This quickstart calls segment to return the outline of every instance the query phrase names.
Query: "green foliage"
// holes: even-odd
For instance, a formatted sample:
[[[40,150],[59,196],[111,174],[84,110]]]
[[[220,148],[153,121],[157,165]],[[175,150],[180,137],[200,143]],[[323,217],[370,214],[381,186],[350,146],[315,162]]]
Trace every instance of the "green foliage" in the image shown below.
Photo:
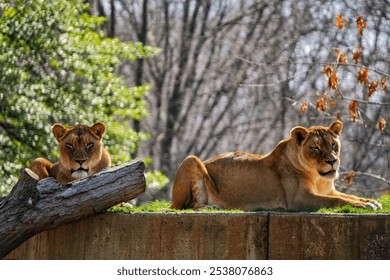
[[[116,38],[106,38],[99,28],[106,19],[88,15],[89,6],[77,0],[64,1],[60,0],[45,1],[41,0],[18,0],[10,1],[0,0],[0,196],[6,194],[15,182],[22,168],[28,166],[31,159],[40,156],[56,161],[58,156],[55,141],[50,132],[51,126],[57,122],[67,125],[79,123],[90,125],[97,121],[104,121],[108,127],[104,142],[112,156],[114,164],[130,160],[130,152],[134,150],[138,143],[148,137],[143,133],[137,133],[129,128],[132,119],[138,120],[147,114],[145,101],[141,98],[149,90],[149,85],[130,88],[125,85],[123,78],[115,74],[115,70],[124,60],[132,61],[138,58],[152,56],[158,50],[138,43],[120,41]]]
[[[168,185],[169,181],[169,178],[165,176],[162,172],[155,170],[156,171],[151,171],[146,174],[146,185],[147,185],[149,189],[157,189],[162,188]]]

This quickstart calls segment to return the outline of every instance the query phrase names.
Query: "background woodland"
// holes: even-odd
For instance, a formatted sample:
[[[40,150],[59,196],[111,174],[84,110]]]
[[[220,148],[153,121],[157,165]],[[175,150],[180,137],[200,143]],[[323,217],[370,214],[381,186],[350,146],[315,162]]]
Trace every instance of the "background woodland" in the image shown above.
[[[170,186],[180,162],[190,153],[205,159],[224,152],[237,150],[261,154],[269,152],[281,139],[289,136],[289,132],[293,126],[328,125],[338,117],[343,121],[341,175],[337,183],[339,190],[366,196],[377,196],[390,190],[390,130],[387,124],[390,120],[390,93],[387,88],[390,70],[390,2],[386,0],[348,1],[290,0],[250,1],[216,0],[211,1],[177,0],[150,1],[146,0],[89,0],[89,14],[108,19],[98,27],[107,38],[118,39],[123,42],[138,42],[151,48],[148,54],[138,56],[134,59],[123,59],[115,68],[115,74],[123,78],[123,83],[128,87],[143,87],[147,93],[132,96],[131,102],[142,102],[148,114],[114,116],[115,121],[134,132],[136,144],[129,149],[129,158],[141,157],[148,163],[148,170],[155,172],[149,186],[167,186],[152,191],[139,201],[154,197],[169,198]],[[14,170],[29,165],[26,156]],[[52,123],[42,124],[49,136]],[[0,136],[6,134],[4,126],[0,125]],[[132,141],[123,137],[118,143]],[[0,115],[0,123],[5,122],[4,117]],[[128,160],[122,156],[117,162]]]

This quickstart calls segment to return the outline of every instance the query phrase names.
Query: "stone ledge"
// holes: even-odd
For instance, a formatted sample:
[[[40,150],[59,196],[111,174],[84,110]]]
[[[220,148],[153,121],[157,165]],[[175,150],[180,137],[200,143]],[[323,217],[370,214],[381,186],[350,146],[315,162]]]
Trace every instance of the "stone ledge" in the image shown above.
[[[367,215],[355,214],[326,214],[269,212],[258,212],[254,213],[143,213],[128,214],[122,213],[106,213],[93,216],[39,234],[31,238],[8,255],[5,259],[175,259],[390,259],[390,215],[384,214]]]
[[[345,214],[306,214],[308,213],[286,214],[271,214],[269,226],[269,259],[344,259],[348,260],[365,259],[390,259],[390,215],[380,214],[369,215],[353,214],[343,215]]]

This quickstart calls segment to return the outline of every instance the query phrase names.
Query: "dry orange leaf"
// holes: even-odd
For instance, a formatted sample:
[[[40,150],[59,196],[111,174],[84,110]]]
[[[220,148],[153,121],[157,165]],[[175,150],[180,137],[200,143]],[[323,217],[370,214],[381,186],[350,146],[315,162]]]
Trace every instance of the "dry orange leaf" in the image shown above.
[[[381,89],[385,94],[387,90],[387,79],[386,77],[382,77],[380,84],[381,85]]]
[[[380,129],[383,133],[386,127],[386,122],[384,118],[382,117],[380,117],[378,122],[377,125],[378,129]]]
[[[327,111],[326,110],[327,107],[326,102],[322,96],[321,98],[319,98],[316,102],[316,106],[317,110],[323,111]]]
[[[349,110],[351,121],[355,121],[357,118],[357,108],[358,102],[355,100],[354,100],[350,102],[348,107],[349,109]]]
[[[379,85],[379,82],[378,81],[374,81],[370,83],[368,87],[368,97],[371,97],[373,94],[377,89]]]
[[[362,16],[358,16],[356,20],[358,32],[359,32],[359,36],[363,37],[363,32],[364,28],[368,27],[367,26],[367,21],[364,20]]]
[[[345,54],[337,48],[334,48],[334,50],[336,54],[337,58],[337,62],[340,63],[347,63],[347,58]]]
[[[345,27],[347,22],[344,19],[343,21],[343,17],[342,14],[338,14],[338,15],[335,21],[335,25],[341,30],[343,30]]]
[[[352,170],[350,171],[346,174],[345,180],[347,184],[352,184],[353,178],[354,177],[356,176],[356,172]]]
[[[327,65],[322,71],[328,78],[328,85],[330,89],[336,90],[339,83],[339,80],[337,75],[337,71],[333,69],[332,65]]]
[[[330,65],[328,65],[323,69],[322,70],[322,74],[323,72],[325,76],[330,77],[330,76],[334,71],[333,67],[331,66],[333,65],[328,64]]]
[[[303,114],[307,111],[308,107],[308,102],[306,101],[302,103],[300,108],[301,112],[301,114]]]
[[[335,71],[333,72],[332,72],[328,79],[328,84],[329,88],[330,88],[334,90],[336,90],[339,83],[339,78],[338,80],[337,72]]]
[[[331,105],[332,110],[335,106],[337,101],[336,100],[336,99],[332,101],[331,97],[330,96],[327,92],[324,92],[323,96],[319,98],[316,102],[316,106],[317,110],[324,111],[327,109],[328,105]]]
[[[358,73],[358,82],[363,83],[361,84],[367,85],[369,82],[369,70],[366,68],[362,68]]]
[[[356,51],[355,49],[353,52],[353,59],[355,62],[355,64],[358,64],[359,62],[360,56],[361,58],[362,49],[360,45],[359,45]]]

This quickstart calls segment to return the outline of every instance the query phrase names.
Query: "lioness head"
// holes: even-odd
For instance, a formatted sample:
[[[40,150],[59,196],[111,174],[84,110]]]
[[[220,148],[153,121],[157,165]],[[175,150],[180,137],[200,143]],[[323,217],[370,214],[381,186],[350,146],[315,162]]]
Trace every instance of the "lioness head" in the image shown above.
[[[340,142],[339,137],[342,130],[342,124],[340,121],[336,121],[329,126],[330,127],[316,126],[308,128],[301,127],[299,126],[292,129],[290,134],[293,140],[298,147],[298,160],[300,165],[310,172],[316,172],[323,178],[332,180],[338,177],[338,171],[340,164]]]
[[[103,148],[101,139],[105,131],[105,124],[99,122],[90,127],[78,124],[68,128],[56,123],[52,128],[52,132],[58,142],[59,150],[59,162],[63,172],[75,179],[83,178],[90,175],[90,170],[98,164],[102,156],[102,152]]]

